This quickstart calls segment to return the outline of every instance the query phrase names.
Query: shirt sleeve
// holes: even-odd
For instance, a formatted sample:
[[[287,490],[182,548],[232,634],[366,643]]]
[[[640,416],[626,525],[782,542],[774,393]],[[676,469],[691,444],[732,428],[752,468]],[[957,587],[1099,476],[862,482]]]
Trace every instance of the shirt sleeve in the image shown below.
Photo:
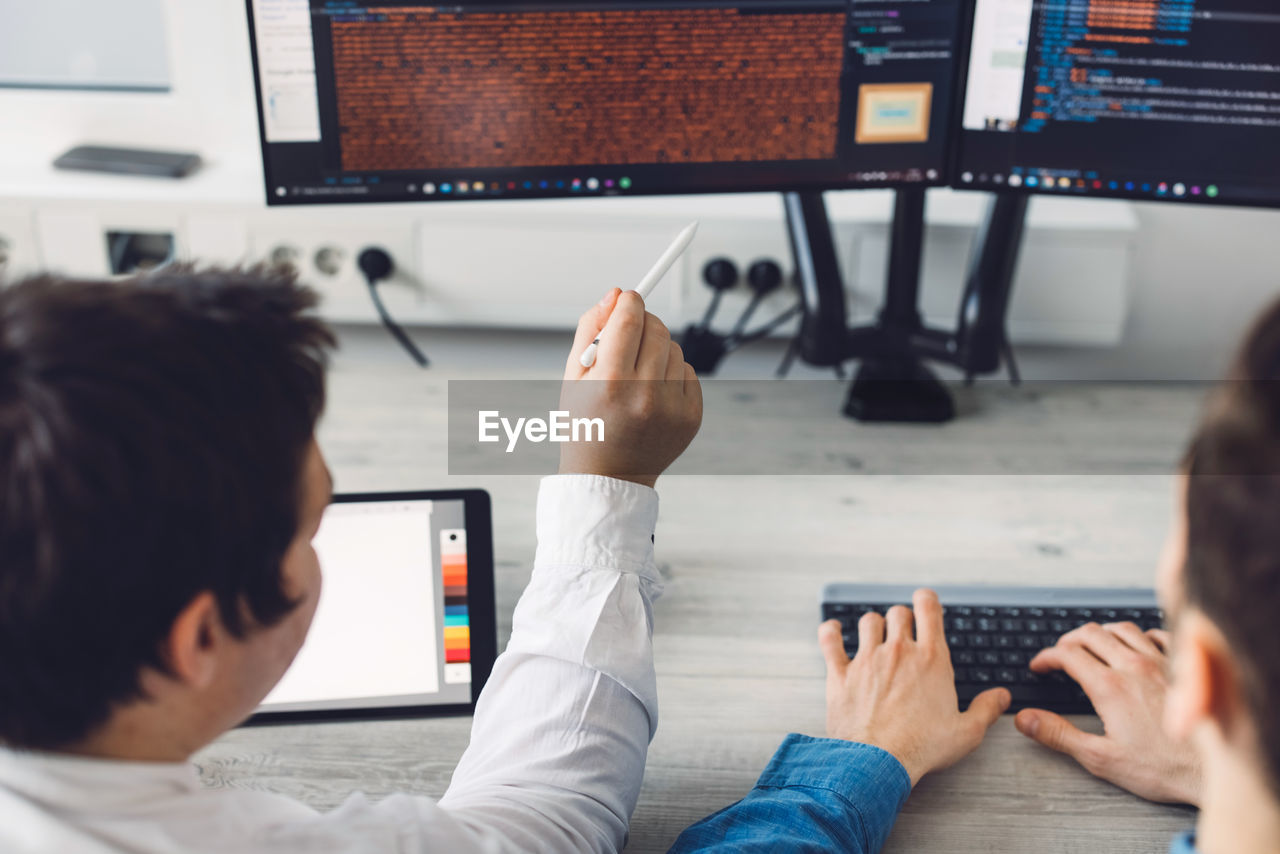
[[[648,487],[605,477],[566,474],[545,479],[539,492],[537,515],[538,546],[531,581],[514,611],[511,641],[497,661],[477,706],[471,741],[439,806],[475,835],[486,851],[617,851],[624,845],[630,817],[636,806],[649,743],[657,727],[658,711],[652,652],[652,604],[663,588],[653,559],[653,537],[658,511],[657,493]]]
[[[818,852],[841,851],[850,854],[874,854],[883,846],[911,788],[908,773],[894,756],[876,747],[834,739],[820,739],[791,734],[784,741],[746,798],[692,825],[677,838],[670,854],[693,852]]]

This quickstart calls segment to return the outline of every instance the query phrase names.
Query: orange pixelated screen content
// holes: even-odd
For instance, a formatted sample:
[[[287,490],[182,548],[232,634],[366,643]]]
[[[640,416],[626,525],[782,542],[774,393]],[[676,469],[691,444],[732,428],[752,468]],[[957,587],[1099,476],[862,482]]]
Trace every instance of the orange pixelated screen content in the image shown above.
[[[844,12],[757,14],[734,9],[612,10],[453,13],[398,7],[368,9],[386,20],[332,23],[332,36],[341,165],[345,171],[362,172],[451,168],[501,168],[585,164],[679,164],[830,160],[837,156]]]

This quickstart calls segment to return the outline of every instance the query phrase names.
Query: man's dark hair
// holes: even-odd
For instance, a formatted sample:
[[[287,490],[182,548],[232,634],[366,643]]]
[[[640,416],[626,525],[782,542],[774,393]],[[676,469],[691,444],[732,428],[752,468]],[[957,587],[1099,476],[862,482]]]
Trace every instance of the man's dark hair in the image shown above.
[[[1212,399],[1205,418],[1190,447],[1185,464],[1188,478],[1186,506],[1188,531],[1184,584],[1188,604],[1204,613],[1223,632],[1239,669],[1245,702],[1262,741],[1264,770],[1276,795],[1280,796],[1280,687],[1280,465],[1280,306],[1279,302],[1266,311],[1248,335],[1228,375]]]
[[[282,588],[282,559],[300,524],[305,459],[325,400],[324,373],[335,338],[313,314],[316,295],[282,272],[202,270],[177,267],[123,282],[92,282],[40,276],[0,291],[0,741],[12,747],[48,750],[75,744],[108,720],[113,708],[140,697],[139,674],[147,666],[165,670],[161,646],[179,612],[203,591],[215,595],[223,622],[235,636],[277,622],[296,605]]]

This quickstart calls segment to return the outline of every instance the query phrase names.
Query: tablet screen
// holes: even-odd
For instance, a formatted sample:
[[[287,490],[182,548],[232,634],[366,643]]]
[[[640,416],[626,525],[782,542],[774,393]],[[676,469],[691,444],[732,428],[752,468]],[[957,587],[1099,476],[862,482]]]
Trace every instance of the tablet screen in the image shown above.
[[[324,579],[319,604],[307,639],[289,670],[260,707],[261,712],[323,711],[333,709],[462,704],[471,703],[471,623],[468,605],[468,558],[464,500],[409,500],[345,501],[340,495],[325,513],[314,542]]]

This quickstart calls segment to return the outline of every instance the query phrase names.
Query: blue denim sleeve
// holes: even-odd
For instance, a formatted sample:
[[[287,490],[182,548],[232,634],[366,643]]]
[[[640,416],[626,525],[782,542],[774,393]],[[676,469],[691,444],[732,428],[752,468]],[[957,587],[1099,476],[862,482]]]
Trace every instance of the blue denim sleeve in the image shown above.
[[[840,851],[852,854],[874,854],[881,849],[911,789],[909,777],[900,762],[890,754],[876,747],[832,739],[820,739],[794,734],[786,738],[746,798],[690,826],[676,839],[670,854],[693,852]]]

